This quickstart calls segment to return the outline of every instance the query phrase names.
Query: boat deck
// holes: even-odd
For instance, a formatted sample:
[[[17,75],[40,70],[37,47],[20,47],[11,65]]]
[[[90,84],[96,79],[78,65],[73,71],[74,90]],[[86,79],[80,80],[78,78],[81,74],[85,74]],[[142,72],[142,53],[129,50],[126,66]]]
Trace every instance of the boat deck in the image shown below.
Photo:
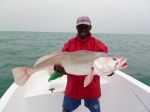
[[[1,99],[0,102],[0,112],[11,112],[9,111],[18,112],[61,112],[62,108],[61,106],[62,104],[64,94],[64,90],[66,85],[66,76],[63,76],[63,77],[52,82],[51,84],[47,81],[49,76],[48,75],[46,71],[40,71],[32,76],[24,86],[18,86],[14,83],[8,90]],[[101,78],[101,83],[102,95],[100,99],[101,107],[101,111],[104,112],[149,112],[150,108],[150,87],[149,87],[133,78],[122,72],[118,71],[116,71],[114,76],[110,77]],[[89,112],[89,111],[85,106],[84,108],[84,103],[82,100],[82,105],[74,112]],[[53,92],[49,90],[51,87],[56,89]]]

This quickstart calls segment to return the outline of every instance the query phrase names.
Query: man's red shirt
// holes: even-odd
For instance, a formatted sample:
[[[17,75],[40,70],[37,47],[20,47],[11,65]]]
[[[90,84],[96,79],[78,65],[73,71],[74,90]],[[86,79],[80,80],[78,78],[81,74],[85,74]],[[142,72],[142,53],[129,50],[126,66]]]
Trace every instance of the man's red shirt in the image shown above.
[[[101,95],[100,81],[100,77],[98,76],[94,76],[94,78],[92,82],[87,87],[83,88],[85,76],[77,76],[72,74],[68,74],[67,77],[67,83],[65,91],[65,94],[71,98],[78,99],[92,99],[99,98]],[[62,49],[62,51],[73,52],[79,50],[86,50],[93,51],[106,52],[106,53],[108,52],[108,48],[99,40],[94,37],[91,36],[91,35],[85,39],[81,39],[78,34],[76,37],[71,39],[66,43]]]

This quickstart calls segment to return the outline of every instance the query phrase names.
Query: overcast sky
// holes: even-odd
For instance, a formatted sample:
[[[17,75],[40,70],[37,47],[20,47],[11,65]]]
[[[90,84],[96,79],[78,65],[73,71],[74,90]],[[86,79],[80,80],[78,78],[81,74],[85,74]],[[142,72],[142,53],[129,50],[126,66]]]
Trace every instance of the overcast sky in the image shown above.
[[[150,0],[0,0],[0,31],[35,31],[58,32],[76,32],[75,26],[77,17],[82,16],[88,16],[91,18],[93,29],[92,27],[92,32],[97,33],[116,33],[139,34],[150,34]]]

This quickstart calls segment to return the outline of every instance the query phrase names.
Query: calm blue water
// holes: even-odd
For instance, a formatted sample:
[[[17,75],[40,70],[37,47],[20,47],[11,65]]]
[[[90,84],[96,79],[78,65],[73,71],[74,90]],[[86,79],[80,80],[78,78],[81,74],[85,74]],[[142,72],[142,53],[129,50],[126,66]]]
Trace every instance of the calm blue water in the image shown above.
[[[73,33],[61,33],[31,32],[0,32],[0,98],[8,88],[13,82],[13,79],[11,71],[12,68],[18,66],[32,66],[38,58],[42,56],[50,53],[56,51],[60,51],[60,50],[65,42],[72,37],[73,37],[77,34]],[[110,54],[121,55],[125,56],[128,60],[129,67],[127,69],[123,70],[122,71],[150,86],[150,35],[142,35],[116,34],[92,34],[104,42],[109,48]]]

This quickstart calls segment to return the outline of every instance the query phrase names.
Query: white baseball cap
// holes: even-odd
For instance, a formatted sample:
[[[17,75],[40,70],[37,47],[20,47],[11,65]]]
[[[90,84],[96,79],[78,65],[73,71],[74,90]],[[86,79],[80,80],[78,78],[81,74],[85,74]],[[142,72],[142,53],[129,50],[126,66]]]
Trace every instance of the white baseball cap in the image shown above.
[[[80,16],[82,17],[78,17],[77,21],[76,26],[83,24],[87,25],[91,25],[91,22],[89,17],[85,16]]]

